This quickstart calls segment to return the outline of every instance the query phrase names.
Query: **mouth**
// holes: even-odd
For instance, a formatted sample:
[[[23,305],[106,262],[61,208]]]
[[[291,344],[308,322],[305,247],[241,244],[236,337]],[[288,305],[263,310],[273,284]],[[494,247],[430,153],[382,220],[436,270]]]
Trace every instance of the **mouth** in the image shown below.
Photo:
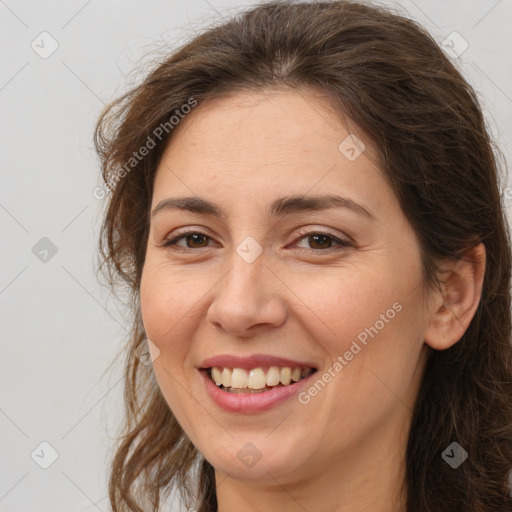
[[[255,414],[267,412],[297,395],[318,370],[318,366],[310,360],[294,360],[267,354],[254,354],[250,355],[234,354],[221,354],[206,359],[197,367],[204,383],[206,393],[217,406],[230,413]]]
[[[208,378],[222,391],[234,394],[258,394],[290,386],[307,378],[318,370],[312,367],[268,366],[270,367],[261,366],[253,368],[234,368],[214,366],[204,369]]]

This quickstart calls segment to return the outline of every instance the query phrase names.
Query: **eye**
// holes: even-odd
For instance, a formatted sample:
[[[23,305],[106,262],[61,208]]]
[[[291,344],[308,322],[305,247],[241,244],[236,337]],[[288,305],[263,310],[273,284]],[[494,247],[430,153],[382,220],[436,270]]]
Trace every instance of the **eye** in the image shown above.
[[[207,235],[199,231],[188,231],[169,240],[165,241],[164,245],[165,247],[172,246],[177,246],[183,248],[190,249],[208,247],[204,243],[207,239],[211,238]],[[178,245],[178,242],[183,239],[185,240],[185,247],[182,245]],[[187,242],[191,240],[192,245],[189,245]]]
[[[309,245],[311,249],[314,249],[314,252],[325,252],[333,250],[339,250],[347,247],[351,247],[354,245],[346,240],[342,240],[329,233],[320,231],[310,231],[308,232],[300,232],[301,237],[300,241],[305,240]]]
[[[314,252],[323,252],[340,249],[353,246],[353,244],[345,240],[342,240],[329,233],[320,231],[310,231],[308,232],[300,232],[301,237],[299,241],[309,241],[310,248]],[[199,249],[209,247],[208,241],[212,238],[199,231],[188,231],[166,241],[163,245],[166,247],[174,246],[186,249]],[[179,244],[183,239],[185,243],[185,246]]]

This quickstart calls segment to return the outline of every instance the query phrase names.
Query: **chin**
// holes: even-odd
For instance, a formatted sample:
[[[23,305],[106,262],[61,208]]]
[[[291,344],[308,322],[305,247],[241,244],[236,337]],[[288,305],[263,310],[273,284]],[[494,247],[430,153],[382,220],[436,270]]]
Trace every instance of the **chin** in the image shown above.
[[[206,457],[215,470],[237,480],[248,482],[268,483],[274,485],[276,480],[282,483],[291,479],[293,474],[299,476],[308,465],[308,458],[300,446],[286,446],[283,439],[275,439],[271,443],[269,439],[265,440],[264,436],[260,436],[261,441],[251,441],[252,436],[237,436],[236,439],[230,439],[229,444],[225,449],[211,449],[205,452]]]

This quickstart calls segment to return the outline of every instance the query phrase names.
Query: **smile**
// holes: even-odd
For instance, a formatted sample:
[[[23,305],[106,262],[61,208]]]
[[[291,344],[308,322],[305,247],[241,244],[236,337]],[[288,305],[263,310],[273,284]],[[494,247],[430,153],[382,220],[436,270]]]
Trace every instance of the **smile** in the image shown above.
[[[288,358],[266,354],[223,354],[210,357],[204,360],[197,366],[207,395],[216,405],[225,411],[246,414],[255,414],[264,412],[290,400],[300,392],[308,383],[318,371],[319,365],[311,360],[293,360]]]
[[[211,380],[222,390],[231,393],[260,393],[265,392],[277,387],[284,387],[308,377],[316,369],[308,367],[280,367],[276,366],[266,367],[257,367],[252,369],[220,367],[216,366],[208,369],[207,373]]]

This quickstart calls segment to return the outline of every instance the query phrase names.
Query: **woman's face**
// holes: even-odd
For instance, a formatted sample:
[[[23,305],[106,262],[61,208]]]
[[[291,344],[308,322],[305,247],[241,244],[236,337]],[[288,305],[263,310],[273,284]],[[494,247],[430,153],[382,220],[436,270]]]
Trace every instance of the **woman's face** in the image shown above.
[[[419,244],[394,194],[370,156],[372,148],[362,133],[341,124],[327,102],[312,92],[267,91],[263,93],[246,92],[203,103],[182,120],[159,165],[154,186],[150,231],[140,293],[143,321],[148,339],[158,348],[153,370],[167,403],[189,438],[219,473],[239,479],[284,484],[326,471],[352,470],[400,457],[424,361],[423,337],[429,316],[422,297]],[[350,134],[354,134],[367,146],[363,148]]]

